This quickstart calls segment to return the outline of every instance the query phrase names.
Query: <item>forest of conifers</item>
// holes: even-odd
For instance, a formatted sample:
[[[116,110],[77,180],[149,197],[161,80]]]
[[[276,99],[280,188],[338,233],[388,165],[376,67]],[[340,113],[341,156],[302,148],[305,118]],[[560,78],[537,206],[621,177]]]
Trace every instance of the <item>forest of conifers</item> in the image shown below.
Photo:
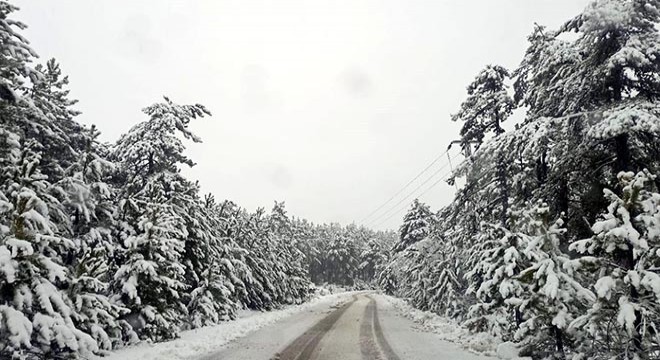
[[[660,359],[660,177],[660,35],[660,0],[598,0],[556,30],[536,25],[517,69],[487,65],[467,88],[467,98],[451,119],[463,123],[459,141],[465,159],[450,178],[458,190],[452,203],[436,212],[415,199],[398,233],[374,231],[356,225],[316,224],[286,214],[284,203],[276,202],[271,211],[249,211],[232,202],[200,194],[199,185],[180,174],[181,167],[195,165],[185,154],[185,143],[202,141],[188,129],[190,122],[212,115],[203,105],[180,105],[167,98],[143,109],[142,120],[113,143],[100,143],[98,129],[77,122],[76,101],[68,97],[68,80],[56,60],[41,61],[21,33],[25,25],[13,19],[17,9],[6,1],[0,2],[0,358],[67,358],[107,351],[143,340],[163,341],[177,337],[181,331],[231,320],[241,308],[265,310],[306,301],[314,290],[313,284],[331,283],[359,287],[379,286],[384,292],[407,299],[413,306],[449,317],[475,332],[486,332],[519,345],[522,354],[535,358],[610,359]]]
[[[233,319],[240,308],[268,310],[287,304],[304,302],[313,292],[312,282],[354,286],[370,282],[395,237],[392,232],[374,232],[358,226],[318,225],[287,215],[283,203],[276,202],[270,213],[260,209],[250,212],[230,201],[217,201],[212,194],[201,196],[198,184],[181,176],[180,167],[195,165],[185,154],[184,140],[202,141],[188,129],[189,122],[211,114],[203,105],[179,105],[167,99],[143,109],[143,119],[113,144],[99,143],[97,129],[76,122],[75,100],[68,98],[67,81],[55,59],[42,64],[19,31],[26,26],[12,19],[16,8],[1,0],[0,9],[0,358],[65,358],[101,352],[143,340],[160,341],[175,338],[180,331]]]
[[[660,233],[660,103],[660,1],[648,0],[598,0],[556,30],[536,25],[519,66],[510,71],[500,66],[487,66],[467,88],[468,96],[452,119],[464,123],[460,135],[462,148],[467,159],[455,173],[453,180],[465,180],[452,203],[435,214],[417,201],[403,223],[400,245],[379,278],[383,290],[408,299],[416,307],[452,317],[474,331],[485,331],[517,343],[523,356],[559,359],[660,359]],[[525,117],[506,132],[502,126],[518,108]]]

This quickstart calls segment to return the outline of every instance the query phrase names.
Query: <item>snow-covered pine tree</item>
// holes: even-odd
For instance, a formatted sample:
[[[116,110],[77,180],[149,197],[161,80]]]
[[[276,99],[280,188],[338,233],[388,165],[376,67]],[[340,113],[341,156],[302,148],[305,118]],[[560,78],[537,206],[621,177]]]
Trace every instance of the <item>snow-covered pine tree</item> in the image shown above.
[[[462,320],[463,315],[466,313],[466,298],[465,294],[468,286],[464,274],[471,269],[464,268],[461,249],[462,244],[457,244],[456,241],[461,238],[450,231],[439,232],[442,228],[439,222],[434,228],[432,232],[432,237],[437,237],[430,248],[426,261],[428,266],[432,268],[430,282],[431,286],[428,290],[429,294],[429,309],[439,314]],[[437,215],[438,219],[443,219],[448,213],[445,210]],[[470,219],[465,222],[470,224]]]
[[[273,274],[272,264],[268,261],[267,254],[271,248],[269,241],[264,235],[264,208],[258,208],[255,213],[251,214],[244,211],[236,212],[236,216],[240,216],[237,220],[232,236],[246,251],[241,260],[247,265],[249,272],[244,273],[243,280],[246,286],[246,294],[241,300],[245,307],[252,309],[265,310],[270,310],[275,306],[273,296],[274,298],[275,289],[271,281]]]
[[[223,216],[224,208],[216,204],[211,194],[206,196],[203,204],[196,202],[191,204],[189,208],[188,228],[189,236],[186,240],[184,263],[186,270],[186,283],[190,289],[190,295],[186,296],[190,327],[194,328],[214,324],[225,320],[234,319],[240,304],[240,295],[244,289],[244,284],[238,277],[237,268],[246,267],[235,256],[241,249],[223,233]]]
[[[69,82],[68,77],[63,75],[60,66],[55,59],[49,59],[45,65],[39,64],[34,68],[37,74],[33,80],[34,84],[31,88],[23,90],[25,98],[34,104],[35,112],[32,127],[27,130],[27,136],[37,138],[43,145],[43,171],[52,181],[65,177],[68,169],[79,161],[80,153],[84,151],[89,141],[89,133],[82,124],[78,123],[74,118],[81,113],[73,108],[77,101],[68,97],[69,93],[67,87]],[[46,123],[37,120],[36,118],[48,119]]]
[[[179,135],[196,142],[202,141],[187,129],[191,120],[211,114],[201,105],[177,105],[165,97],[165,102],[152,105],[142,110],[151,118],[135,126],[116,143],[112,150],[112,157],[118,164],[120,172],[117,182],[123,184],[119,197],[118,217],[127,224],[128,231],[123,234],[122,262],[112,282],[112,286],[117,295],[131,312],[129,316],[141,338],[157,341],[176,337],[187,314],[187,309],[182,295],[186,287],[184,281],[185,268],[182,264],[186,240],[189,236],[186,219],[189,202],[196,190],[195,186],[181,176],[178,165],[195,165],[183,152],[185,148]]]
[[[571,243],[571,250],[597,258],[598,270],[593,286],[598,300],[586,314],[577,318],[571,326],[581,338],[578,347],[578,352],[589,358],[609,358],[617,356],[632,359],[657,358],[660,344],[656,336],[660,319],[660,276],[656,273],[660,260],[660,194],[654,184],[655,176],[646,170],[637,173],[621,172],[618,176],[622,190],[621,196],[606,188],[603,193],[610,203],[606,212],[592,227],[594,235],[590,238]]]
[[[12,13],[19,9],[6,1],[0,1],[0,17],[3,21],[0,25],[0,98],[3,110],[7,110],[8,106],[15,105],[20,99],[17,93],[24,91],[29,87],[25,82],[27,80],[39,78],[38,72],[28,64],[37,56],[35,51],[29,46],[28,42],[19,32],[27,27],[24,23],[15,20],[11,18]]]
[[[268,224],[270,232],[277,235],[285,237],[292,237],[292,226],[291,221],[288,216],[285,207],[285,203],[281,202],[275,201],[274,205],[268,217]]]
[[[263,209],[258,209],[256,214],[252,217],[253,229],[254,230],[251,241],[251,245],[249,249],[256,260],[255,265],[251,267],[253,274],[262,284],[264,290],[262,295],[267,301],[266,305],[268,309],[276,308],[280,303],[284,297],[286,279],[286,275],[284,269],[284,265],[279,263],[280,257],[283,253],[279,245],[278,240],[271,232],[269,218]]]
[[[479,72],[472,83],[467,87],[468,97],[461,105],[461,109],[451,117],[453,121],[464,121],[463,127],[460,132],[461,140],[461,145],[466,154],[470,156],[472,144],[476,149],[481,145],[489,132],[499,135],[505,131],[500,124],[509,117],[515,107],[513,99],[508,95],[506,82],[510,77],[508,70],[498,65],[489,65]]]
[[[315,230],[315,225],[304,219],[296,218],[292,218],[292,227],[293,235],[296,240],[296,245],[298,249],[304,256],[302,266],[307,272],[310,281],[314,283],[321,283],[320,277],[321,275],[321,264],[322,248],[317,234]]]
[[[354,240],[350,238],[342,232],[332,239],[327,250],[327,257],[329,280],[331,283],[345,285],[352,285],[356,276],[359,263],[357,249]]]
[[[526,149],[525,142],[529,140],[526,133],[518,130],[501,134],[485,143],[466,161],[457,167],[455,176],[465,175],[467,185],[457,193],[454,202],[440,212],[437,218],[442,219],[433,229],[433,237],[438,238],[437,244],[429,249],[429,258],[434,257],[429,267],[435,268],[432,289],[432,310],[459,318],[464,318],[467,314],[467,310],[477,299],[471,296],[463,296],[469,287],[468,273],[476,268],[481,260],[491,249],[488,245],[492,239],[493,231],[492,226],[500,227],[513,233],[517,232],[511,209],[518,208],[528,197],[531,192],[528,174],[533,168],[534,161],[521,152]],[[479,221],[491,226],[479,226]]]
[[[461,192],[454,203],[438,212],[437,218],[441,219],[432,228],[431,235],[428,241],[431,243],[425,256],[422,261],[426,267],[433,269],[429,280],[430,286],[428,290],[429,308],[434,312],[462,320],[467,312],[467,308],[471,303],[473,296],[466,296],[468,285],[465,275],[468,271],[472,270],[476,264],[468,262],[470,254],[477,248],[473,248],[478,229],[474,224],[475,217],[481,215],[473,210],[470,214],[466,209],[467,202],[461,197],[468,192]],[[468,208],[479,203],[478,201],[472,201]]]
[[[376,240],[372,238],[368,243],[365,249],[359,254],[360,263],[358,266],[360,280],[361,279],[366,282],[372,282],[381,265],[383,264],[386,257],[384,250],[380,243]]]
[[[338,235],[340,231],[335,224],[323,224],[315,227],[315,236],[314,247],[318,250],[319,254],[317,260],[317,265],[313,268],[314,272],[314,277],[317,283],[326,283],[331,282],[331,271],[332,265],[328,259],[330,244]]]
[[[430,300],[432,296],[431,290],[434,278],[433,271],[437,269],[433,267],[434,260],[430,255],[430,248],[429,239],[425,239],[409,247],[401,253],[404,260],[405,258],[404,266],[399,270],[403,272],[399,278],[400,285],[405,294],[409,295],[409,300],[413,306],[426,311],[431,308],[431,304]]]
[[[394,267],[396,262],[390,260],[381,270],[378,274],[377,282],[379,287],[385,294],[390,295],[396,295],[398,287],[396,276],[397,271]]]
[[[510,178],[523,164],[512,156],[512,150],[516,143],[510,138],[503,139],[499,136],[505,133],[501,125],[512,113],[515,106],[513,100],[508,93],[506,82],[510,76],[508,71],[500,66],[486,66],[468,87],[468,98],[462,103],[460,111],[452,116],[453,121],[465,121],[461,133],[461,145],[469,160],[457,169],[456,175],[462,174],[467,177],[466,185],[457,195],[455,203],[444,211],[443,222],[432,228],[439,243],[428,248],[426,268],[435,269],[430,273],[432,286],[429,290],[429,309],[461,318],[465,310],[465,297],[461,295],[467,288],[466,280],[468,271],[474,270],[476,264],[468,260],[479,258],[483,254],[475,254],[475,250],[485,250],[478,240],[483,237],[478,222],[483,221],[491,223],[499,222],[501,227],[507,227],[510,199]],[[496,136],[495,143],[489,144],[488,149],[481,149],[482,144],[490,132]],[[480,151],[473,156],[473,149]],[[465,264],[456,260],[463,259]]]
[[[535,39],[520,69],[518,98],[529,107],[529,116],[533,120],[543,116],[564,117],[580,117],[583,123],[582,127],[588,130],[583,137],[602,146],[597,151],[614,157],[613,162],[604,164],[613,169],[609,175],[609,186],[616,184],[616,174],[620,171],[632,171],[647,168],[656,172],[658,147],[651,146],[653,134],[658,134],[658,107],[654,100],[658,98],[660,83],[655,75],[660,71],[660,64],[655,60],[660,54],[660,38],[656,25],[660,20],[660,2],[643,0],[620,1],[616,0],[598,0],[591,3],[581,14],[569,21],[558,32],[547,32],[537,29]],[[573,31],[578,35],[575,41],[562,40],[561,35]]]
[[[660,147],[654,139],[660,132],[658,118],[660,114],[657,104],[659,83],[656,75],[660,65],[657,60],[660,39],[656,25],[660,17],[658,1],[618,1],[600,0],[592,3],[579,15],[567,23],[558,32],[547,32],[537,28],[535,39],[521,67],[520,87],[519,96],[529,108],[529,117],[535,121],[542,121],[541,116],[563,116],[563,123],[556,121],[555,126],[564,138],[555,145],[556,163],[550,166],[550,183],[560,184],[557,190],[558,208],[565,212],[568,208],[569,219],[577,219],[573,224],[569,221],[568,228],[574,238],[588,236],[589,230],[580,219],[591,221],[607,205],[599,194],[604,187],[615,188],[616,173],[647,168],[657,173]],[[614,262],[620,264],[630,262],[624,252],[613,252]],[[578,36],[575,41],[561,40],[561,34],[574,31]],[[623,346],[606,340],[602,346]]]
[[[473,252],[475,266],[465,275],[469,283],[467,294],[474,294],[477,300],[476,304],[470,306],[465,324],[474,331],[486,331],[499,336],[505,339],[510,338],[516,328],[522,320],[520,312],[511,304],[510,300],[521,297],[526,290],[522,284],[516,279],[520,272],[527,267],[529,263],[524,257],[523,252],[527,245],[526,238],[519,233],[510,231],[502,226],[484,223],[482,231]]]
[[[429,309],[434,312],[452,318],[462,320],[464,312],[466,282],[458,276],[458,270],[460,270],[459,263],[455,256],[448,256],[443,253],[443,258],[432,261],[428,261],[435,269],[433,273],[433,277],[428,280],[432,286],[428,289],[429,295]]]
[[[581,285],[583,281],[580,271],[583,267],[592,265],[589,256],[573,259],[562,251],[561,241],[565,241],[566,230],[561,219],[552,222],[549,205],[541,202],[526,213],[522,220],[526,229],[527,244],[524,255],[530,263],[529,267],[521,271],[517,278],[524,286],[525,291],[517,298],[509,300],[509,303],[517,307],[523,316],[523,320],[514,337],[519,341],[524,353],[532,354],[537,357],[564,359],[571,344],[567,332],[570,323],[578,316],[584,313],[595,300],[595,295]]]
[[[64,207],[50,192],[52,186],[39,170],[39,154],[34,150],[39,144],[33,139],[25,140],[14,134],[3,129],[5,157],[3,163],[14,165],[4,169],[0,184],[2,217],[0,228],[0,256],[1,260],[0,291],[4,298],[0,310],[0,355],[13,357],[32,353],[37,357],[57,356],[61,354],[90,354],[98,349],[96,342],[90,335],[77,328],[72,319],[78,315],[65,290],[71,279],[61,255],[68,253],[75,245],[73,241],[59,234],[51,214],[64,214]]]
[[[426,238],[430,232],[430,227],[434,221],[433,213],[432,213],[427,205],[422,203],[417,199],[415,199],[410,208],[404,217],[404,221],[400,228],[400,234],[398,243],[393,248],[393,252],[399,252],[404,250],[408,247]]]
[[[242,271],[242,280],[245,284],[245,295],[241,300],[245,307],[253,309],[266,310],[271,310],[290,300],[296,301],[292,298],[287,300],[290,295],[291,284],[287,278],[287,265],[279,263],[287,258],[286,251],[273,235],[270,230],[269,220],[265,213],[263,208],[259,208],[255,213],[250,214],[243,210],[237,209],[234,214],[237,220],[232,231],[231,238],[235,240],[245,251],[240,259],[250,271]]]
[[[516,72],[519,76],[516,96],[528,105],[531,118],[546,116],[558,117],[594,109],[624,100],[649,100],[657,97],[659,85],[654,76],[660,69],[660,64],[653,60],[660,55],[658,32],[654,25],[660,20],[660,3],[656,0],[595,0],[583,12],[563,25],[558,31],[550,32],[539,26],[530,38],[531,44],[521,68]],[[561,34],[574,31],[578,35],[576,41],[562,40]]]
[[[25,28],[24,24],[13,20],[9,17],[16,8],[4,1],[0,1],[0,140],[0,224],[0,269],[0,309],[0,357],[46,357],[88,355],[98,349],[97,343],[78,320],[81,314],[69,296],[73,279],[67,266],[67,255],[73,253],[76,245],[72,238],[70,217],[65,203],[67,190],[60,182],[66,168],[77,154],[71,145],[73,138],[66,133],[77,124],[69,117],[50,113],[51,109],[60,109],[59,97],[51,93],[40,93],[52,85],[46,75],[28,65],[36,55],[27,45],[26,40],[15,30]]]
[[[62,190],[56,194],[64,206],[69,217],[66,227],[75,245],[65,256],[72,277],[68,293],[77,311],[71,316],[77,327],[92,335],[101,350],[109,350],[125,343],[137,341],[137,337],[128,323],[119,319],[129,311],[108,299],[108,284],[116,268],[113,262],[116,244],[112,231],[115,226],[114,214],[116,209],[114,198],[115,191],[106,182],[115,165],[106,159],[107,149],[96,140],[99,134],[94,126],[88,129],[76,123],[72,117],[79,113],[68,108],[77,102],[67,98],[68,91],[64,87],[67,83],[66,78],[60,79],[61,71],[53,59],[47,63],[47,70],[43,78],[47,80],[39,84],[38,90],[30,93],[43,110],[51,115],[52,121],[64,127],[62,130],[71,140],[67,151],[55,151],[51,144],[50,157],[61,155],[62,159],[54,158],[50,161],[58,166],[50,166],[52,177],[58,176],[56,172],[51,170],[63,167],[61,177],[55,185]]]
[[[297,240],[294,235],[291,219],[286,214],[285,206],[283,202],[276,202],[268,217],[269,236],[277,249],[273,262],[276,266],[281,274],[281,278],[277,283],[280,289],[280,294],[277,301],[284,304],[299,303],[306,299],[309,289],[309,276],[303,264],[305,263],[304,255],[298,247]]]

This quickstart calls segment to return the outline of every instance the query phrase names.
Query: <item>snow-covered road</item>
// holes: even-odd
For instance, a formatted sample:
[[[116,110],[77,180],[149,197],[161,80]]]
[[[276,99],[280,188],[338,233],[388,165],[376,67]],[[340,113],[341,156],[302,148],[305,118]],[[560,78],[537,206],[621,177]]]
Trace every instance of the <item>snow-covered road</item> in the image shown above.
[[[230,343],[222,350],[199,357],[204,360],[227,359],[240,360],[255,359],[302,360],[306,359],[325,360],[335,359],[350,360],[398,360],[417,359],[421,360],[442,359],[473,360],[489,358],[468,352],[455,344],[441,340],[435,334],[421,331],[414,322],[400,315],[385,297],[379,294],[362,292],[350,294],[343,304],[321,304],[260,329]]]
[[[315,359],[352,360],[426,360],[437,359],[466,360],[489,359],[466,350],[456,343],[445,341],[440,338],[452,339],[472,348],[484,351],[494,346],[483,346],[481,339],[467,335],[449,320],[413,309],[401,300],[371,292],[344,292],[320,296],[306,303],[268,312],[245,312],[236,320],[194,330],[184,331],[179,339],[167,342],[152,344],[145,343],[110,353],[108,357],[97,358],[105,360],[266,360]]]

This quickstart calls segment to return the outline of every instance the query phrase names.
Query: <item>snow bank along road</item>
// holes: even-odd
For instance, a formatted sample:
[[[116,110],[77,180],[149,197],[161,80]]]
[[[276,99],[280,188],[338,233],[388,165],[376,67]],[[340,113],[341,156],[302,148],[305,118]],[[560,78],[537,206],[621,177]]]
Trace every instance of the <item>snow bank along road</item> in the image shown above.
[[[274,360],[404,360],[413,359],[426,360],[437,359],[466,360],[487,359],[487,357],[472,354],[454,344],[440,340],[433,334],[419,331],[412,321],[399,315],[382,296],[374,293],[362,292],[353,294],[344,303],[331,307],[327,305],[323,311],[310,311],[296,314],[235,340],[219,351],[197,358],[204,360],[218,360],[222,359],[243,360],[269,359]]]

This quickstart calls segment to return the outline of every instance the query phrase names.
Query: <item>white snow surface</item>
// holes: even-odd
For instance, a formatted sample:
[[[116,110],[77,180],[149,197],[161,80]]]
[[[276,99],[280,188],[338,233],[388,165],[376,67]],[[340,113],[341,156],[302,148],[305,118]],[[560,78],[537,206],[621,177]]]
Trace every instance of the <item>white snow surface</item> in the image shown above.
[[[245,336],[264,327],[294,315],[308,311],[312,308],[321,307],[334,307],[350,299],[354,292],[343,292],[332,294],[325,294],[321,295],[301,305],[292,305],[281,309],[268,312],[250,311],[240,311],[238,319],[225,322],[215,325],[182,332],[180,338],[171,341],[159,343],[142,343],[135,346],[117,350],[104,357],[94,357],[98,360],[129,360],[133,359],[146,360],[170,360],[189,359],[203,356],[220,350],[232,341]]]
[[[525,358],[518,357],[519,350],[513,342],[505,342],[498,345],[497,350],[497,355],[499,359],[527,359]]]
[[[497,347],[502,341],[498,338],[489,334],[483,333],[473,334],[456,322],[447,318],[431,312],[418,310],[410,305],[404,300],[385,295],[381,295],[382,300],[390,304],[401,315],[417,323],[422,331],[435,333],[442,340],[454,343],[473,353],[480,354],[493,357],[497,355]]]
[[[484,340],[479,336],[469,335],[465,333],[463,338],[458,337],[459,325],[435,314],[417,310],[411,307],[403,300],[384,295],[372,295],[378,305],[378,312],[384,336],[400,359],[411,360],[435,360],[440,359],[463,360],[482,360],[497,359],[493,355],[496,345],[489,342],[490,346],[484,346]],[[465,345],[470,343],[468,337],[473,338],[473,348]]]
[[[241,311],[237,320],[225,322],[217,325],[182,332],[180,338],[172,341],[160,343],[145,343],[111,352],[106,357],[98,357],[94,359],[121,360],[162,360],[197,359],[215,358],[220,355],[237,355],[234,347],[241,349],[238,354],[240,359],[244,352],[249,357],[271,355],[282,346],[283,336],[286,344],[333,309],[350,300],[357,292],[347,291],[329,294],[323,289],[318,296],[305,304],[288,306],[282,309],[269,312]],[[500,345],[501,340],[488,334],[472,334],[454,321],[430,312],[420,311],[410,306],[403,300],[389,296],[371,293],[377,302],[385,336],[390,342],[396,353],[405,358],[422,360],[435,359],[438,354],[461,360],[494,359],[518,359],[514,344]],[[265,337],[274,339],[275,344],[261,344]],[[256,336],[258,339],[243,341]]]
[[[378,295],[379,300],[386,303],[397,311],[400,315],[409,319],[416,323],[422,331],[435,334],[440,340],[453,343],[467,351],[463,352],[456,351],[451,358],[456,359],[473,359],[467,355],[470,353],[490,358],[524,360],[531,359],[526,357],[518,357],[517,349],[515,344],[511,342],[504,342],[498,337],[485,333],[479,333],[475,334],[462,327],[455,321],[431,312],[418,310],[410,305],[404,300],[386,295]]]
[[[441,359],[464,360],[487,360],[492,358],[464,349],[458,344],[442,340],[435,334],[420,328],[419,324],[404,316],[392,305],[391,298],[369,291],[352,292],[355,300],[332,327],[323,337],[318,345],[315,359],[346,360],[362,359],[360,334],[366,308],[370,297],[376,301],[383,336],[394,352],[401,360],[434,360]],[[217,360],[221,359],[244,360],[270,359],[275,354],[318,321],[334,310],[333,308],[314,307],[314,311],[296,314],[252,333],[233,342],[220,351],[195,360]]]

